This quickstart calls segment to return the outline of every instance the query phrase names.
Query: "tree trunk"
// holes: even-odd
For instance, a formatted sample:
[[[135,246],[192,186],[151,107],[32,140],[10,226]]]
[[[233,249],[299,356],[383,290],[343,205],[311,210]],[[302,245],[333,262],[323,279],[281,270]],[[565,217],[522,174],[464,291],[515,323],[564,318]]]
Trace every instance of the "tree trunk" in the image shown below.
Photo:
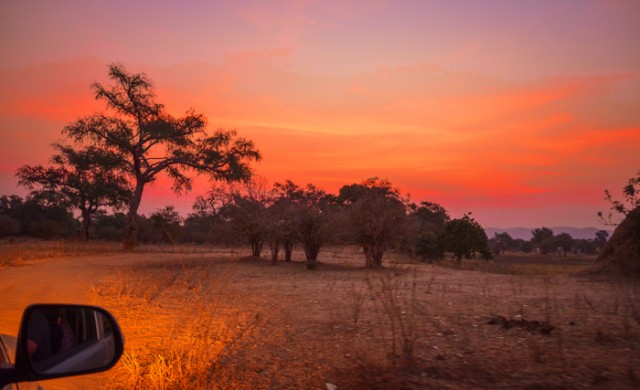
[[[309,243],[304,245],[305,254],[307,262],[308,261],[313,261],[315,262],[319,253],[320,248],[320,244],[314,243]]]
[[[81,234],[82,238],[85,242],[89,240],[89,231],[91,220],[91,213],[89,209],[85,208],[84,207],[81,211],[82,220],[81,227]]]
[[[259,239],[251,239],[252,256],[256,257],[260,257],[263,245],[263,241]]]
[[[373,247],[371,255],[373,262],[375,268],[382,268],[382,260],[385,250],[384,245],[382,245],[378,244],[378,245],[374,244]]]
[[[283,247],[285,255],[285,261],[287,262],[291,262],[292,257],[292,253],[293,247],[294,245],[292,241],[286,240],[285,241],[283,244]]]
[[[382,268],[382,258],[385,251],[380,248],[376,248],[376,244],[370,244],[366,245],[362,245],[365,258],[365,262],[366,268],[371,269],[377,269]]]
[[[315,270],[317,267],[317,259],[320,249],[321,245],[316,242],[308,243],[304,244],[305,255],[307,263],[307,268],[310,270]]]
[[[137,211],[139,207],[141,200],[144,187],[144,184],[139,181],[136,187],[133,197],[129,206],[125,228],[125,234],[123,244],[123,250],[133,250],[137,246],[138,220]]]
[[[277,264],[280,246],[280,242],[276,240],[269,242],[270,249],[271,255],[271,264],[273,265]]]

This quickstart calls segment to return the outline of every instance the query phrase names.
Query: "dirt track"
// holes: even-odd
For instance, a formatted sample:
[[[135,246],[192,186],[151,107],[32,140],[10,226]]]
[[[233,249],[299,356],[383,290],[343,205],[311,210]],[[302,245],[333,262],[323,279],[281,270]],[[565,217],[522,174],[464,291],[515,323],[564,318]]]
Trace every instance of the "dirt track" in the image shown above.
[[[124,268],[145,263],[158,263],[190,258],[200,258],[202,254],[151,253],[147,255],[138,253],[129,254],[121,253],[102,253],[92,256],[73,256],[32,260],[17,266],[0,268],[0,333],[13,335],[17,335],[21,314],[28,305],[35,303],[74,303],[78,304],[87,303],[86,294],[93,284],[118,268]]]

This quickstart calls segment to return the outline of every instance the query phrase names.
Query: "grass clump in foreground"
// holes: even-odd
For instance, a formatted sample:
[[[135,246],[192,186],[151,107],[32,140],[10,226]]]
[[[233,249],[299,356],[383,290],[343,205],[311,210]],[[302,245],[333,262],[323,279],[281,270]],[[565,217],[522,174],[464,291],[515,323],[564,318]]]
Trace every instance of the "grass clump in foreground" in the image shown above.
[[[401,264],[378,271],[368,271],[353,265],[361,262],[338,257],[321,259],[317,270],[309,272],[302,261],[270,266],[269,261],[251,258],[236,260],[220,257],[163,265],[144,265],[124,270],[95,286],[92,295],[94,302],[112,311],[119,320],[126,338],[125,356],[115,369],[103,375],[105,387],[166,389],[207,388],[326,388],[328,383],[343,388],[466,388],[470,387],[543,388],[589,387],[636,388],[640,383],[640,323],[637,318],[640,287],[627,281],[599,280],[562,275],[540,276],[467,272],[422,264]],[[520,326],[506,327],[489,323],[497,317]],[[552,330],[545,333],[524,325],[539,323]]]

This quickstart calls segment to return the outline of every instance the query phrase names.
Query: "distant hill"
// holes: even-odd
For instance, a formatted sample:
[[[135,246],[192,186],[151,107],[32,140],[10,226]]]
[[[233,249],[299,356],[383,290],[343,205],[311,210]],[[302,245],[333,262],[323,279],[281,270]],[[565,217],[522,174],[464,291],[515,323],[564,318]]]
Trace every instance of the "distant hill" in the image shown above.
[[[611,236],[612,230],[593,227],[580,228],[561,226],[558,227],[548,227],[556,234],[563,233],[567,233],[576,239],[591,239],[595,238],[595,233],[600,230],[607,230]],[[507,232],[513,239],[519,239],[530,240],[532,236],[531,231],[536,228],[515,227],[511,228],[499,228],[489,227],[485,228],[488,238],[492,238],[495,233],[500,233]]]

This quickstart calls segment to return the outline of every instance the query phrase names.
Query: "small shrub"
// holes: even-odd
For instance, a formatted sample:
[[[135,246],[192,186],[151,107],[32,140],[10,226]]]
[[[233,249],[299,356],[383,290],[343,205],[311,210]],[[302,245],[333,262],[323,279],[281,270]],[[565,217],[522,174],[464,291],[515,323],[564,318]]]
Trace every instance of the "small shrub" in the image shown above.
[[[0,214],[0,237],[5,237],[17,235],[21,229],[19,222],[12,218],[8,216]]]

